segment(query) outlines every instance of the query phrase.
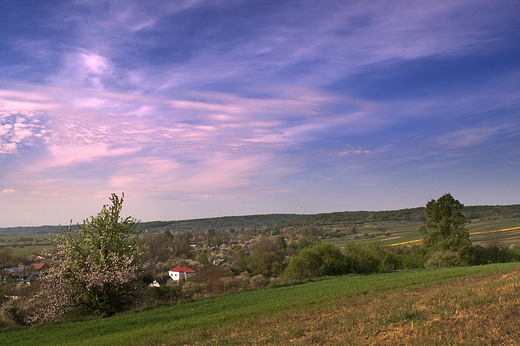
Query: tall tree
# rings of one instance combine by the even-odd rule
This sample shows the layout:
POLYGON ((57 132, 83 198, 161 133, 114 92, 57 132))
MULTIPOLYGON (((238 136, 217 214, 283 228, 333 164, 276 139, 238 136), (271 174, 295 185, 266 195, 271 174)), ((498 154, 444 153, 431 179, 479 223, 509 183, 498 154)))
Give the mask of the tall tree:
POLYGON ((141 277, 142 273, 141 252, 137 244, 137 237, 139 233, 137 220, 130 217, 120 218, 124 195, 120 198, 113 193, 110 199, 112 206, 105 205, 97 216, 83 222, 76 231, 70 227, 61 231, 50 254, 50 268, 42 278, 40 296, 45 302, 33 315, 33 319, 26 322, 50 321, 71 315, 89 313, 110 315, 126 309, 135 303, 142 284, 141 277))
POLYGON ((472 247, 469 237, 469 233, 465 227, 467 221, 466 217, 462 214, 463 204, 453 198, 451 194, 447 193, 436 200, 433 199, 427 203, 425 213, 427 218, 426 224, 420 227, 419 231, 425 234, 424 245, 429 251, 438 251, 449 250, 457 253, 466 259, 469 259, 472 247))

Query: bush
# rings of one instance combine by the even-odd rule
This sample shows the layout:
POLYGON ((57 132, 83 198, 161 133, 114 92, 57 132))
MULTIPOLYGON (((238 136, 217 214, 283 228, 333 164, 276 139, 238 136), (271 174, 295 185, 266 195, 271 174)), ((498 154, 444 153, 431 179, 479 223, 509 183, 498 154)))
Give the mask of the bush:
POLYGON ((206 292, 206 285, 203 283, 199 283, 191 281, 186 281, 181 283, 181 289, 182 297, 187 300, 200 298, 204 296, 206 292))
POLYGON ((486 247, 477 244, 474 248, 474 259, 473 264, 480 265, 484 264, 499 263, 506 263, 515 260, 515 249, 499 245, 493 244, 486 247))
POLYGON ((250 280, 250 284, 251 288, 256 289, 265 287, 269 281, 261 275, 255 275, 257 276, 253 276, 250 280))
POLYGON ((16 324, 12 321, 1 316, 1 313, 0 315, 0 330, 1 330, 8 327, 13 326, 16 324))
POLYGON ((220 279, 221 286, 223 290, 223 292, 233 291, 238 290, 239 286, 240 286, 240 282, 232 277, 224 277, 220 279))
POLYGON ((426 260, 424 248, 420 246, 408 247, 410 246, 399 246, 396 250, 398 264, 396 269, 411 269, 424 268, 426 260))
POLYGON ((179 293, 177 287, 166 285, 162 285, 164 286, 150 288, 147 292, 150 300, 153 304, 161 304, 173 302, 177 300, 179 293))
POLYGON ((463 259, 461 255, 457 252, 452 251, 448 250, 442 251, 437 251, 431 254, 430 258, 426 261, 425 266, 427 268, 442 268, 462 266, 467 266, 468 262, 463 259))
POLYGON ((33 312, 32 306, 28 301, 21 299, 20 300, 16 299, 17 300, 10 300, 3 304, 0 310, 0 316, 2 320, 4 320, 6 325, 12 324, 23 325, 30 325, 30 317, 33 312))
POLYGON ((386 250, 381 244, 374 242, 366 244, 352 243, 347 244, 344 249, 344 253, 350 265, 350 271, 356 273, 364 274, 371 273, 376 273, 380 271, 384 268, 384 271, 388 271, 389 265, 389 259, 387 255, 386 250))
POLYGON ((285 278, 300 280, 303 279, 345 274, 347 272, 348 264, 347 259, 336 246, 330 243, 319 243, 311 248, 304 248, 299 254, 292 257, 284 273, 285 278))

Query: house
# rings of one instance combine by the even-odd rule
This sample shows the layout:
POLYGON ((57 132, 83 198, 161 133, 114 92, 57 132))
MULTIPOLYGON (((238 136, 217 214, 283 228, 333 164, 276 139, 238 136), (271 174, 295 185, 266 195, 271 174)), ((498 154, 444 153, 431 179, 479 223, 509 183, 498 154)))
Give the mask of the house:
POLYGON ((35 254, 34 254, 27 256, 27 260, 31 262, 41 262, 45 260, 45 258, 43 256, 35 254))
POLYGON ((29 270, 32 271, 40 271, 44 268, 45 264, 46 263, 33 263, 29 265, 29 270))
POLYGON ((154 279, 153 283, 150 284, 149 287, 159 287, 167 284, 168 280, 170 280, 170 276, 166 275, 167 276, 161 276, 154 279))
POLYGON ((10 274, 21 273, 25 273, 25 271, 29 268, 23 265, 21 266, 14 267, 8 268, 6 268, 5 271, 10 274))
POLYGON ((194 276, 196 272, 192 269, 182 265, 176 267, 169 270, 169 275, 172 279, 173 280, 178 281, 190 278, 194 276))
POLYGON ((33 283, 38 280, 38 275, 31 275, 33 274, 25 276, 15 279, 14 284, 18 284, 23 283, 29 286, 33 283))

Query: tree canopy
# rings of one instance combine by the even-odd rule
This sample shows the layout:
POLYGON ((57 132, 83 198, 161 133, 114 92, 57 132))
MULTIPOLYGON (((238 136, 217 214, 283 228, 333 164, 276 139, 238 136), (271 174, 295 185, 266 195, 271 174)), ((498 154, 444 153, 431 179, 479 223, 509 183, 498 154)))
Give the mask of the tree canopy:
POLYGON ((292 279, 304 279, 330 275, 340 275, 346 273, 348 269, 348 264, 346 258, 337 247, 330 243, 318 243, 313 247, 304 249, 299 253, 291 258, 287 267, 284 273, 285 276, 292 279))
POLYGON ((418 229, 425 235, 424 242, 424 246, 430 251, 450 251, 455 252, 467 259, 470 254, 472 246, 469 236, 469 232, 464 228, 468 221, 462 212, 464 205, 454 198, 448 193, 435 200, 433 199, 427 203, 425 211, 426 217, 426 223, 418 229))

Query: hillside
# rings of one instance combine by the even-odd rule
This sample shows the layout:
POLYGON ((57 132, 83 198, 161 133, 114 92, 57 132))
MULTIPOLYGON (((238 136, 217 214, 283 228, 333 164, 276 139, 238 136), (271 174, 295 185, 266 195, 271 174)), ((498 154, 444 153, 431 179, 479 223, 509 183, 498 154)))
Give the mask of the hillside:
POLYGON ((516 344, 520 339, 520 329, 517 322, 520 305, 517 289, 520 283, 519 263, 510 263, 483 266, 411 271, 365 276, 344 276, 298 285, 231 294, 102 319, 0 331, 0 338, 4 344, 72 345, 153 345, 157 344, 170 345, 196 344, 201 345, 238 345, 247 344, 270 345, 286 345, 292 343, 300 345, 325 344, 470 344, 516 344))

